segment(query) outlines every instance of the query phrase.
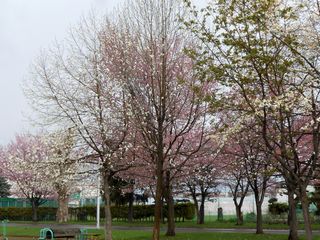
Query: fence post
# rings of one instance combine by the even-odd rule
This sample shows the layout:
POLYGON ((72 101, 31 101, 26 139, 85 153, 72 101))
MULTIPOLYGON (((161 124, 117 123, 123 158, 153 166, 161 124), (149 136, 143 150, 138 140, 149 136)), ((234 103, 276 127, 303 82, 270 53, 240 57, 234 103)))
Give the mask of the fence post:
POLYGON ((3 220, 2 223, 3 230, 2 231, 3 236, 3 240, 8 240, 7 235, 7 226, 8 220, 3 220))

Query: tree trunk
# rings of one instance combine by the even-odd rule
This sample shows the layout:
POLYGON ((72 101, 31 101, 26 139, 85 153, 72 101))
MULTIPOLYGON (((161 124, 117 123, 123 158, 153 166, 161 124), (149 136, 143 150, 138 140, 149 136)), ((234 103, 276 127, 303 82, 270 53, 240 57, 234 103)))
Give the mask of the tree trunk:
POLYGON ((157 161, 156 178, 157 176, 156 187, 155 207, 154 219, 153 234, 153 240, 159 240, 160 238, 160 227, 161 219, 162 199, 163 179, 163 161, 159 161, 159 158, 157 161))
POLYGON ((175 236, 175 227, 174 208, 174 201, 172 191, 172 187, 170 183, 170 173, 168 170, 166 173, 166 193, 163 195, 165 195, 168 208, 168 222, 166 236, 175 236))
POLYGON ((307 195, 305 187, 301 187, 300 192, 300 197, 301 201, 302 209, 304 220, 305 231, 306 237, 307 240, 312 240, 312 235, 311 224, 309 212, 309 204, 307 195))
POLYGON ((134 192, 130 193, 129 203, 128 210, 128 221, 129 223, 133 222, 133 207, 134 197, 134 193, 132 193, 134 192))
POLYGON ((201 201, 199 211, 199 215, 200 219, 199 220, 199 224, 204 224, 205 208, 204 198, 202 198, 201 201))
POLYGON ((241 210, 241 205, 239 205, 235 203, 236 210, 236 214, 237 220, 236 225, 243 225, 243 214, 241 210))
POLYGON ((38 220, 38 206, 35 201, 33 201, 31 202, 32 206, 32 221, 37 222, 38 220))
POLYGON ((165 221, 164 206, 163 208, 164 204, 164 200, 162 197, 161 202, 161 220, 162 224, 163 224, 167 223, 165 221))
POLYGON ((197 214, 197 224, 201 224, 201 218, 200 209, 198 206, 196 210, 197 214))
POLYGON ((262 217, 262 202, 256 199, 256 211, 257 215, 256 222, 256 234, 263 234, 262 217))
POLYGON ((200 215, 200 212, 197 198, 196 197, 195 191, 193 191, 192 187, 189 187, 190 191, 191 192, 194 203, 196 209, 197 219, 197 224, 200 224, 200 217, 201 219, 200 215))
POLYGON ((104 182, 103 180, 104 187, 103 185, 104 192, 105 210, 105 240, 112 240, 112 219, 111 212, 110 189, 110 184, 109 179, 110 181, 110 175, 106 172, 104 172, 104 182))
POLYGON ((256 180, 254 182, 251 186, 254 193, 255 202, 256 208, 256 234, 263 234, 262 217, 262 205, 264 197, 264 193, 267 185, 265 183, 263 189, 261 189, 261 199, 259 196, 259 187, 256 180))
POLYGON ((69 198, 66 192, 64 191, 60 192, 58 192, 59 196, 58 197, 58 201, 57 218, 57 222, 60 223, 66 223, 68 220, 68 213, 69 215, 68 208, 68 202, 69 198))
POLYGON ((288 188, 288 194, 289 212, 288 218, 289 230, 289 235, 288 240, 298 240, 298 225, 296 211, 296 203, 294 197, 294 191, 293 191, 288 188))
POLYGON ((175 227, 174 210, 174 201, 171 193, 166 201, 167 201, 168 206, 168 222, 166 236, 175 236, 175 227))

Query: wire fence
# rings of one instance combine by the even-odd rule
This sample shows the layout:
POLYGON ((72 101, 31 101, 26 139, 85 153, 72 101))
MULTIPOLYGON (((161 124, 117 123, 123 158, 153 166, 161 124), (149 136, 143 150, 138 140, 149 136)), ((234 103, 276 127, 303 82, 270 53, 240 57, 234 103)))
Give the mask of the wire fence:
MULTIPOLYGON (((28 199, 18 198, 0 198, 0 207, 4 208, 7 207, 11 207, 26 208, 30 208, 31 206, 30 202, 28 199)), ((46 207, 57 207, 58 205, 57 201, 51 199, 47 199, 43 205, 41 206, 46 207)))

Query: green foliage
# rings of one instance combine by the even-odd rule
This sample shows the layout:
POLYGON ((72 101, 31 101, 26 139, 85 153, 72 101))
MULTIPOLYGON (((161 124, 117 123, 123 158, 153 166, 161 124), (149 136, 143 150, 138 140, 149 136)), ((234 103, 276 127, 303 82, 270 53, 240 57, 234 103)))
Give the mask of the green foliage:
POLYGON ((278 201, 278 199, 276 198, 271 198, 267 201, 271 204, 272 204, 278 201))
POLYGON ((0 176, 0 197, 3 198, 8 198, 6 197, 10 196, 10 186, 11 188, 10 183, 9 185, 7 181, 4 177, 0 176))
MULTIPOLYGON (((32 221, 32 208, 25 208, 7 207, 5 208, 0 208, 0 220, 7 219, 13 221, 32 221)), ((69 213, 71 220, 82 221, 95 220, 96 216, 96 206, 84 206, 86 207, 73 208, 69 208, 69 213)), ((195 208, 193 204, 189 203, 183 204, 175 204, 175 216, 177 221, 192 220, 195 216, 195 208)), ((154 214, 154 205, 134 205, 133 208, 133 219, 141 221, 152 221, 154 214)), ((53 221, 55 220, 57 208, 49 207, 40 207, 38 210, 38 221, 53 221)), ((111 208, 112 218, 119 220, 127 220, 128 214, 128 206, 112 206, 111 208)), ((167 215, 167 209, 166 205, 163 209, 163 215, 166 219, 167 215)), ((105 208, 101 207, 101 218, 104 218, 104 209, 105 208)))
POLYGON ((315 204, 317 208, 316 212, 314 213, 319 216, 320 214, 320 185, 316 185, 315 187, 314 185, 315 191, 311 193, 310 202, 315 204))
POLYGON ((249 212, 251 213, 246 213, 244 217, 244 220, 247 222, 255 222, 256 220, 256 214, 253 212, 249 212))
MULTIPOLYGON (((0 220, 9 219, 7 220, 14 221, 31 221, 32 219, 32 209, 30 208, 23 208, 9 207, 7 208, 0 208, 0 220)), ((38 219, 46 221, 47 220, 55 220, 56 214, 56 208, 48 207, 41 207, 39 208, 38 209, 38 219)))
POLYGON ((276 198, 270 198, 268 202, 269 202, 268 208, 269 206, 269 212, 273 215, 280 215, 286 213, 288 213, 289 209, 289 207, 287 203, 280 203, 276 202, 279 200, 276 198))
POLYGON ((280 215, 284 213, 287 213, 289 209, 289 207, 287 203, 280 203, 274 202, 268 205, 269 211, 271 214, 276 215, 280 215))
POLYGON ((183 219, 189 220, 193 219, 195 215, 195 208, 194 204, 190 203, 186 203, 184 204, 176 204, 174 208, 175 212, 175 217, 180 219, 181 218, 185 218, 183 219))
POLYGON ((117 205, 124 205, 129 202, 130 197, 129 194, 124 194, 122 193, 122 189, 126 187, 130 184, 129 182, 124 180, 119 177, 115 177, 115 175, 111 180, 110 187, 111 185, 110 193, 111 191, 110 197, 112 202, 116 204, 117 205))
MULTIPOLYGON (((153 220, 154 212, 154 205, 134 205, 133 208, 133 219, 141 221, 149 221, 153 220)), ((189 203, 183 204, 175 204, 175 217, 177 221, 190 220, 194 218, 195 214, 195 208, 193 204, 189 203)), ((84 206, 86 207, 74 208, 70 209, 71 218, 76 220, 85 221, 90 219, 94 219, 96 215, 96 208, 93 206, 84 206)), ((128 206, 111 206, 111 213, 113 219, 122 220, 126 220, 128 216, 128 206)), ((167 206, 164 206, 163 211, 163 215, 166 219, 167 215, 167 206)), ((104 209, 102 206, 101 211, 101 217, 104 218, 104 209)))

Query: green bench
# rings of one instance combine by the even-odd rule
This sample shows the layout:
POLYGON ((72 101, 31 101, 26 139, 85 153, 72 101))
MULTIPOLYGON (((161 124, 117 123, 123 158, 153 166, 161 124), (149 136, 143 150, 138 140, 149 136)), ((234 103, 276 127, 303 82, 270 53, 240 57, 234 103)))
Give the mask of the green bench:
POLYGON ((87 240, 88 238, 88 234, 87 229, 71 228, 56 228, 58 229, 50 228, 44 228, 40 230, 40 235, 38 239, 39 240, 44 240, 51 239, 49 240, 62 239, 70 239, 83 240, 87 240))

